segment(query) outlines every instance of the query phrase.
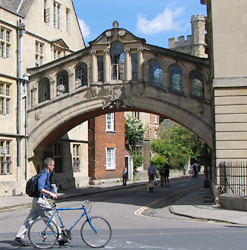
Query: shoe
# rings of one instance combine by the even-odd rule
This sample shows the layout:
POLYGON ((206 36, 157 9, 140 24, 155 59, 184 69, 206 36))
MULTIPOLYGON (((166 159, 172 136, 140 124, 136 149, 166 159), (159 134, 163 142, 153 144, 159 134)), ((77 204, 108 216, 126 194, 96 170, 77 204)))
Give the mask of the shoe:
POLYGON ((15 242, 20 245, 23 246, 27 246, 27 244, 22 238, 18 237, 16 237, 14 241, 15 242))
POLYGON ((58 240, 58 242, 60 246, 63 245, 69 241, 67 240, 66 240, 62 238, 58 240))

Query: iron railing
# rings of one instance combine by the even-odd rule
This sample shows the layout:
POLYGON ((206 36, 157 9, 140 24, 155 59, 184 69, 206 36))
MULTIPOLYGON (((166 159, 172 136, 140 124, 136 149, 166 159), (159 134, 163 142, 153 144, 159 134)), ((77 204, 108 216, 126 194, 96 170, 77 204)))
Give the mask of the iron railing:
POLYGON ((221 193, 225 193, 235 195, 239 195, 246 196, 247 194, 247 162, 221 162, 218 167, 219 168, 218 175, 219 184, 221 193))

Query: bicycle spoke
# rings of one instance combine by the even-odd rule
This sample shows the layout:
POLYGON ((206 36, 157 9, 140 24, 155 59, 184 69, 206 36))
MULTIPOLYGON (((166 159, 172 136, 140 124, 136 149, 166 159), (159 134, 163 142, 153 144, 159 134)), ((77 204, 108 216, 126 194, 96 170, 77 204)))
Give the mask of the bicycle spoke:
POLYGON ((30 242, 37 248, 43 248, 43 249, 52 247, 55 244, 58 237, 58 229, 55 223, 51 221, 51 222, 47 228, 47 224, 48 222, 47 220, 39 219, 40 220, 36 220, 31 226, 29 230, 28 235, 30 242))
POLYGON ((104 219, 100 217, 92 217, 91 220, 91 222, 94 228, 95 228, 97 232, 93 229, 88 221, 85 221, 82 226, 81 229, 81 236, 84 242, 89 246, 95 248, 97 248, 105 246, 109 241, 111 237, 111 228, 108 222, 104 219))

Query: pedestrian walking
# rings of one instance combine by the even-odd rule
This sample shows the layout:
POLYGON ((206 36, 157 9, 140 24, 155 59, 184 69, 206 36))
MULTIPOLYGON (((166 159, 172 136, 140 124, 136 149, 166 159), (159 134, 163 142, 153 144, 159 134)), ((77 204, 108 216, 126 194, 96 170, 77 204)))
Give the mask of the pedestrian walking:
MULTIPOLYGON (((50 176, 51 172, 53 171, 55 167, 55 163, 53 159, 49 158, 48 158, 44 160, 44 168, 39 175, 38 180, 38 193, 37 197, 34 197, 32 203, 32 207, 28 215, 23 224, 20 228, 18 232, 14 241, 18 244, 22 246, 27 246, 27 244, 24 240, 25 235, 32 224, 39 216, 44 219, 50 220, 49 219, 51 218, 52 214, 52 209, 50 205, 47 200, 48 197, 51 197, 55 199, 58 198, 57 194, 52 192, 51 193, 50 176)), ((58 241, 60 245, 64 245, 63 239, 59 239, 58 241)), ((53 220, 55 224, 56 223, 54 218, 53 220)))
POLYGON ((164 166, 165 173, 164 174, 165 186, 169 186, 169 179, 170 169, 170 165, 167 163, 165 163, 164 166))
POLYGON ((164 184, 165 175, 165 171, 164 167, 161 167, 159 171, 160 177, 160 186, 163 186, 164 184))
POLYGON ((148 168, 148 173, 149 181, 152 181, 152 183, 157 175, 157 169, 155 165, 153 164, 153 160, 152 162, 151 160, 150 165, 148 168))
POLYGON ((193 172, 193 168, 191 164, 189 167, 189 168, 188 172, 190 176, 189 178, 192 178, 193 172))
POLYGON ((193 178, 197 178, 197 177, 199 166, 197 162, 196 162, 192 165, 193 171, 193 178))
POLYGON ((127 185, 128 175, 128 171, 126 166, 123 172, 123 186, 126 186, 127 185))

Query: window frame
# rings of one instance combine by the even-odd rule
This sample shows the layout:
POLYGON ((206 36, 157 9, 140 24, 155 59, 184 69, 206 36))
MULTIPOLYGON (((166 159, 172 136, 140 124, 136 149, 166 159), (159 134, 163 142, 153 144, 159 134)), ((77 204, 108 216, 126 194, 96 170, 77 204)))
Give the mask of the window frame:
POLYGON ((169 68, 170 86, 170 90, 176 92, 180 93, 184 93, 184 84, 183 79, 184 81, 183 77, 184 79, 182 68, 177 65, 173 65, 169 68), (175 79, 173 77, 174 75, 178 75, 180 76, 179 80, 179 84, 176 84, 175 86, 175 79), (179 88, 175 88, 177 87, 179 86, 179 88))
POLYGON ((1 26, 0 24, 0 57, 6 59, 10 59, 11 53, 11 39, 12 33, 11 35, 12 30, 4 26, 1 26))
POLYGON ((114 147, 115 148, 111 147, 107 147, 105 148, 106 152, 106 162, 105 167, 107 171, 116 170, 116 148, 114 147), (110 158, 109 156, 108 152, 109 154, 110 152, 110 158))
POLYGON ((81 145, 77 143, 73 143, 72 147, 72 151, 73 155, 72 154, 73 159, 72 157, 73 163, 72 163, 73 165, 73 172, 81 172, 81 161, 80 157, 81 151, 81 145))
POLYGON ((75 74, 75 84, 76 84, 75 88, 84 87, 82 86, 87 86, 88 84, 87 70, 87 66, 86 63, 82 63, 80 64, 76 67, 75 74), (80 84, 79 82, 80 80, 80 84))
POLYGON ((204 99, 205 91, 204 87, 205 83, 205 80, 203 74, 200 72, 195 70, 191 72, 190 72, 189 76, 190 84, 190 96, 194 98, 203 99, 204 99), (201 89, 197 91, 200 92, 200 95, 197 95, 196 92, 195 93, 196 89, 194 85, 193 87, 193 80, 199 80, 201 84, 201 89), (193 75, 194 75, 196 76, 192 78, 193 75), (195 91, 193 91, 194 89, 195 91))
POLYGON ((44 102, 45 101, 50 100, 50 79, 47 77, 45 77, 41 79, 38 84, 38 103, 44 102))
POLYGON ((61 173, 65 172, 63 170, 63 144, 61 143, 55 143, 53 146, 53 158, 55 162, 56 166, 55 169, 55 173, 61 173))
POLYGON ((156 86, 163 87, 163 70, 162 63, 159 61, 155 59, 153 59, 148 63, 149 67, 149 83, 156 86), (158 76, 155 75, 158 74, 158 76), (159 71, 161 72, 158 72, 159 71))
POLYGON ((12 101, 11 94, 11 84, 9 83, 4 82, 0 82, 0 115, 10 115, 11 113, 11 99, 12 101))
POLYGON ((65 70, 64 70, 60 72, 59 73, 56 78, 57 94, 57 96, 67 93, 68 93, 69 83, 69 79, 68 72, 65 70), (63 90, 62 88, 63 85, 63 90))
POLYGON ((37 40, 35 40, 35 67, 39 67, 39 66, 43 65, 44 61, 44 55, 45 43, 41 42, 37 40))
POLYGON ((105 117, 106 117, 106 132, 114 132, 115 130, 115 113, 107 113, 105 117))
POLYGON ((12 162, 12 153, 11 155, 12 149, 12 141, 7 139, 1 139, 0 137, 0 175, 7 175, 12 174, 13 169, 12 162))

